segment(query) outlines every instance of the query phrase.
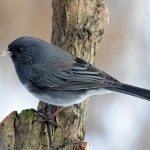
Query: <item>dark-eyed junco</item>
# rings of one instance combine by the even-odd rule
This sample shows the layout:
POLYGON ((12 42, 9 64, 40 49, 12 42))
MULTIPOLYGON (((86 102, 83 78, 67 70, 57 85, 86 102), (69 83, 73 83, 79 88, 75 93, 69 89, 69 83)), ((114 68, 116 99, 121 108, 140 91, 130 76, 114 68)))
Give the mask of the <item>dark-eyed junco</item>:
POLYGON ((110 91, 114 91, 138 97, 143 99, 150 100, 150 90, 140 88, 125 84, 122 83, 112 77, 106 73, 98 69, 93 65, 77 57, 72 55, 63 49, 48 43, 40 39, 32 37, 21 37, 12 42, 8 47, 8 51, 7 52, 11 53, 11 57, 15 67, 18 76, 23 85, 35 96, 39 99, 49 104, 60 106, 68 106, 82 102, 85 98, 92 95, 106 93, 110 91))

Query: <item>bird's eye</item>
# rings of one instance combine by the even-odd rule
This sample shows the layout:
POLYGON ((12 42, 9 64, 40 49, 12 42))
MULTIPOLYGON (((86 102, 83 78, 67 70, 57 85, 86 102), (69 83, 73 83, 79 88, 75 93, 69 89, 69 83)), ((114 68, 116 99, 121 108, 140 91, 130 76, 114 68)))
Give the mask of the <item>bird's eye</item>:
POLYGON ((20 53, 21 53, 25 50, 21 47, 20 48, 19 47, 17 51, 20 53))

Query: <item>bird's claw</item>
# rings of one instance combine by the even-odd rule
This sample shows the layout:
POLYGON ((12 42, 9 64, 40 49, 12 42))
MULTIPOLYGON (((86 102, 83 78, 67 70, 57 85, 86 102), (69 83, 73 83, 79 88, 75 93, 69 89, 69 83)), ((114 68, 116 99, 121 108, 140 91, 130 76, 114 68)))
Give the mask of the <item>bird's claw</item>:
POLYGON ((33 120, 32 124, 33 123, 34 124, 36 122, 45 123, 43 124, 48 124, 52 125, 56 127, 60 127, 62 130, 62 127, 52 119, 55 118, 48 115, 48 114, 40 110, 36 111, 38 110, 32 109, 31 110, 35 113, 41 118, 43 119, 38 119, 40 118, 33 120))

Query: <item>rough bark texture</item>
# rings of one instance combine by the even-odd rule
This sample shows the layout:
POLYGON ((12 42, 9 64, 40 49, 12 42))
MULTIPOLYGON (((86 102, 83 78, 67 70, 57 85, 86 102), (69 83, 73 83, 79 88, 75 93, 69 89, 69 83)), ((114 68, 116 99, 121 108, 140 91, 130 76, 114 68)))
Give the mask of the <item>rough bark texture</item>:
MULTIPOLYGON (((87 101, 85 101, 81 104, 66 108, 54 119, 63 128, 56 127, 38 122, 32 122, 38 117, 30 110, 23 110, 19 115, 17 112, 13 112, 7 117, 3 121, 0 125, 0 150, 59 150, 89 150, 89 146, 87 142, 83 142, 85 134, 86 128, 86 119, 87 101)), ((108 21, 108 12, 105 1, 106 0, 52 0, 53 12, 53 22, 52 43, 67 50, 73 54, 91 63, 94 63, 96 51, 98 49, 102 36, 104 30, 104 26, 108 21)), ((46 107, 44 103, 40 102, 38 109, 41 108, 46 111, 54 111, 55 107, 51 106, 46 107)))

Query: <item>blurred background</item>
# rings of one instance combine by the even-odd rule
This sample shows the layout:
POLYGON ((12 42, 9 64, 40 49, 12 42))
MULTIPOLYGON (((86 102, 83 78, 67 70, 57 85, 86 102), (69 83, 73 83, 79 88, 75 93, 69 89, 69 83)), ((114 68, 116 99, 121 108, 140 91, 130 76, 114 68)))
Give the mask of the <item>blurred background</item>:
MULTIPOLYGON (((100 68, 119 80, 126 83, 150 89, 150 61, 149 57, 150 51, 150 4, 150 0, 107 0, 107 2, 110 14, 110 23, 105 28, 105 32, 101 43, 100 48, 97 52, 96 66, 100 68)), ((150 116, 148 115, 150 112, 150 102, 129 96, 115 93, 110 94, 102 95, 91 97, 89 102, 88 119, 88 127, 86 139, 90 144, 92 150, 150 150, 150 116)), ((51 20, 51 15, 50 0, 43 1, 39 0, 13 0, 13 3, 8 0, 0 0, 0 51, 5 50, 10 42, 18 37, 26 35, 39 37, 50 42, 51 20)), ((0 121, 13 110, 17 110, 19 112, 23 109, 32 108, 30 107, 36 108, 38 104, 38 100, 25 90, 18 80, 12 63, 8 57, 0 57, 0 121)))

